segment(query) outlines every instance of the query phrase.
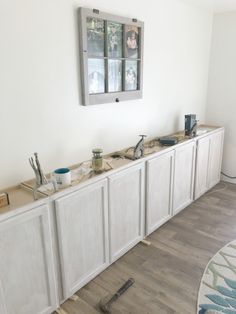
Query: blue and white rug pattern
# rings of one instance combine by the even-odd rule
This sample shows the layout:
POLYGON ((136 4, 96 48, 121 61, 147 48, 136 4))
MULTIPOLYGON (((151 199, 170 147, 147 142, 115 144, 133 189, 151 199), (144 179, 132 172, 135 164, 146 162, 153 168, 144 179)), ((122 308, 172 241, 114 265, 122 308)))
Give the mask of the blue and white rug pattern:
POLYGON ((236 314, 236 239, 221 249, 210 261, 207 266, 203 275, 200 286, 198 298, 198 314, 218 314, 222 313, 229 314, 236 314))

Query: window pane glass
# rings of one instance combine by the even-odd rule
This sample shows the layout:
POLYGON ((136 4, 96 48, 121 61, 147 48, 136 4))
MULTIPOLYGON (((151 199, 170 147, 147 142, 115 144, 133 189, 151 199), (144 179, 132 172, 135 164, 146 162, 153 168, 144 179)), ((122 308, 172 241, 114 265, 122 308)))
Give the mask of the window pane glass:
POLYGON ((133 60, 126 60, 125 67, 125 90, 128 91, 137 90, 138 86, 138 62, 133 60))
POLYGON ((125 25, 125 49, 126 57, 131 58, 136 58, 140 57, 138 55, 139 35, 139 28, 135 26, 133 26, 125 25))
POLYGON ((87 19, 87 46, 88 54, 91 56, 104 56, 104 22, 103 20, 89 17, 87 19))
POLYGON ((117 92, 122 90, 122 61, 120 60, 108 60, 108 91, 111 92, 117 92))
POLYGON ((109 22, 107 24, 107 40, 108 52, 108 56, 114 58, 122 58, 123 44, 122 38, 123 38, 122 24, 119 23, 109 22))
POLYGON ((104 60, 102 59, 88 59, 88 78, 89 94, 104 93, 105 91, 105 79, 104 60))

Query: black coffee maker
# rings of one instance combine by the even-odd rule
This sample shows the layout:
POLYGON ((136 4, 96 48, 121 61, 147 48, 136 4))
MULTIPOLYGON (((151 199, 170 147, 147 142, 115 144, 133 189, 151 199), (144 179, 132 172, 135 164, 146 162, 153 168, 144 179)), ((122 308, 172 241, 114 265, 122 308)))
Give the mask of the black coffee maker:
POLYGON ((195 137, 197 132, 197 125, 196 114, 187 114, 189 115, 185 115, 185 134, 186 136, 195 137))

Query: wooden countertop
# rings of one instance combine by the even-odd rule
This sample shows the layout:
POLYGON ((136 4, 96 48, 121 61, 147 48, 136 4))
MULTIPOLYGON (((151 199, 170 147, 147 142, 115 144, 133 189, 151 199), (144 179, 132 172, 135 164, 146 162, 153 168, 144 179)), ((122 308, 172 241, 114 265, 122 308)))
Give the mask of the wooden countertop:
MULTIPOLYGON (((177 146, 185 143, 189 141, 198 139, 205 136, 210 132, 216 131, 222 127, 205 125, 200 125, 197 130, 202 130, 207 129, 207 132, 193 138, 186 137, 183 130, 170 135, 175 136, 179 139, 178 144, 171 146, 166 146, 160 145, 158 141, 157 142, 158 137, 152 139, 145 142, 145 156, 137 160, 133 160, 125 158, 112 158, 113 154, 127 155, 132 157, 133 151, 133 147, 128 148, 121 151, 109 154, 104 156, 104 171, 98 174, 91 171, 87 174, 79 176, 72 181, 71 187, 75 187, 79 184, 86 183, 86 182, 96 178, 99 180, 103 178, 107 177, 107 173, 111 174, 117 170, 125 167, 130 164, 135 164, 146 160, 150 158, 154 155, 160 152, 165 151, 171 150, 177 146)), ((55 195, 61 194, 60 192, 64 191, 70 187, 54 192, 52 189, 44 190, 41 195, 39 201, 34 201, 32 190, 35 181, 34 179, 24 182, 20 185, 3 191, 9 193, 10 205, 0 208, 0 215, 8 214, 18 209, 26 206, 30 204, 35 203, 34 205, 37 206, 41 200, 46 198, 50 196, 55 195)), ((84 162, 69 167, 75 175, 77 170, 82 166, 89 168, 91 167, 91 160, 84 162)))
POLYGON ((41 204, 42 204, 43 196, 39 197, 39 200, 36 201, 34 200, 32 191, 25 189, 20 185, 15 187, 14 187, 4 190, 4 192, 7 192, 9 197, 10 203, 8 206, 3 206, 5 207, 0 208, 0 216, 4 216, 4 218, 7 218, 18 213, 18 211, 21 212, 25 210, 27 210, 27 206, 34 203, 35 208, 41 204))

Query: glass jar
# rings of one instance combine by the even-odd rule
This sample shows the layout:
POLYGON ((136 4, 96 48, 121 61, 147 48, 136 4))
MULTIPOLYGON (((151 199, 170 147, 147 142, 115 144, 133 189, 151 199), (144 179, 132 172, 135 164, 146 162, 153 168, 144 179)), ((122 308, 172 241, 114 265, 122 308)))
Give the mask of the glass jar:
POLYGON ((103 150, 99 148, 95 148, 97 149, 93 149, 92 154, 93 152, 92 164, 92 168, 94 171, 94 172, 98 173, 103 171, 103 158, 101 154, 103 153, 103 150))

